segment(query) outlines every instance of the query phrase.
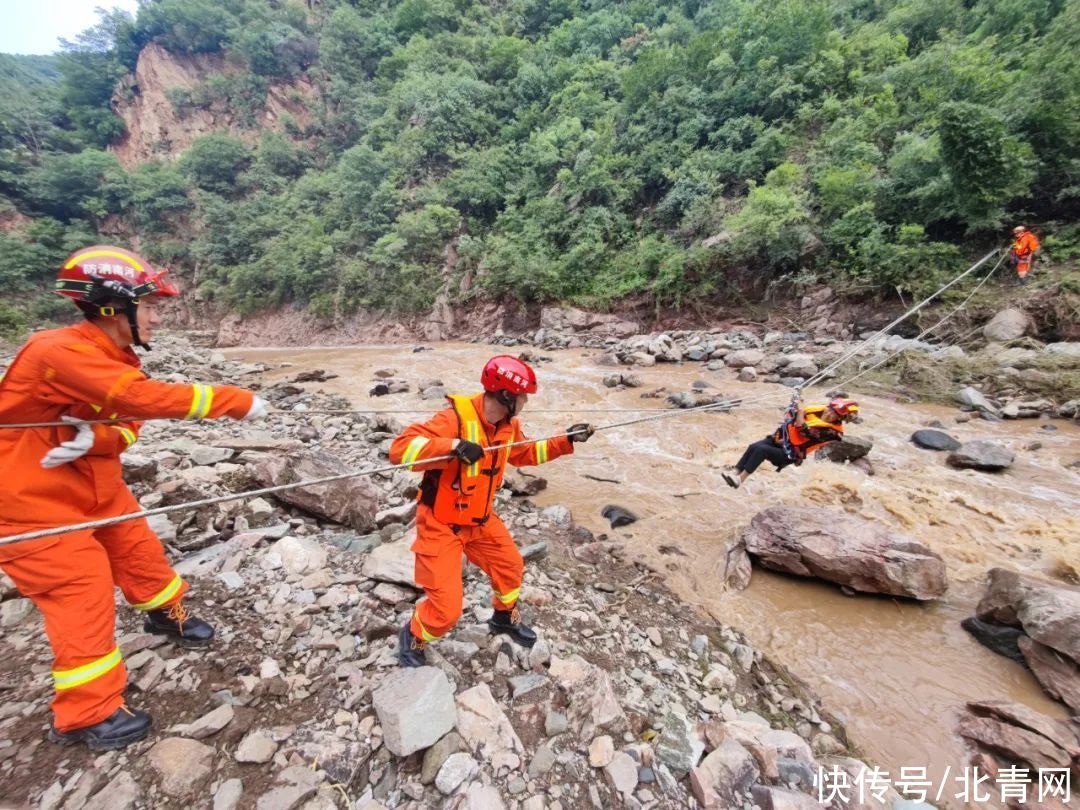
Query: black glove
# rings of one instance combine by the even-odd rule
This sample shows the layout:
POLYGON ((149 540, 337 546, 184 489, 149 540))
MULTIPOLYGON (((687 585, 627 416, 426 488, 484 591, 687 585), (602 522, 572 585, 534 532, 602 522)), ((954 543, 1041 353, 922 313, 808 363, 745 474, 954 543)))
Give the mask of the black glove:
POLYGON ((576 423, 566 430, 568 437, 571 442, 585 442, 595 433, 595 427, 587 423, 576 423))
POLYGON ((477 463, 484 455, 485 451, 481 445, 465 440, 461 440, 453 450, 453 454, 464 463, 471 465, 477 463))

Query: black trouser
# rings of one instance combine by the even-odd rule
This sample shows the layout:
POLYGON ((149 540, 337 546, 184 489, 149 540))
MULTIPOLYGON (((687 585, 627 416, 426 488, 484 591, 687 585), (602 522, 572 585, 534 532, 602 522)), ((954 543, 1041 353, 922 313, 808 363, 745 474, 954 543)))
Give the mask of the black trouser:
POLYGON ((770 435, 763 439, 749 445, 736 466, 737 471, 751 474, 755 472, 763 461, 769 461, 778 470, 792 464, 782 446, 774 440, 774 436, 770 435))

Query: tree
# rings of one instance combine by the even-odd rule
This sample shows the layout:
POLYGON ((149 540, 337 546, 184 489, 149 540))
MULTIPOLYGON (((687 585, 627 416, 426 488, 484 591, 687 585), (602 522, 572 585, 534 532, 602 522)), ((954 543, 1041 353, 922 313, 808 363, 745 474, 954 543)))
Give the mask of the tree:
POLYGON ((210 134, 196 139, 180 161, 181 168, 199 188, 222 194, 227 194, 234 190, 240 173, 249 163, 252 155, 249 147, 237 138, 221 134, 210 134))

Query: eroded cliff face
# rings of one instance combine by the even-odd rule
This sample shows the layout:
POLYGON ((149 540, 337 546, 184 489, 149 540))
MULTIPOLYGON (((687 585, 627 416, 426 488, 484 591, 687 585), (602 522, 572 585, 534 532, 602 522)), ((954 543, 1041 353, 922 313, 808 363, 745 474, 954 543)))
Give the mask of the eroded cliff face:
POLYGON ((244 71, 241 66, 231 62, 227 54, 179 54, 168 51, 158 43, 150 43, 141 51, 135 70, 118 84, 112 100, 112 107, 125 123, 126 134, 110 147, 126 169, 152 159, 174 159, 199 136, 215 132, 226 132, 254 142, 263 129, 284 130, 284 114, 288 113, 302 130, 311 121, 311 109, 320 96, 318 90, 308 78, 301 76, 287 82, 271 83, 256 122, 242 116, 225 100, 216 100, 206 105, 184 107, 179 111, 169 96, 179 91, 197 95, 208 80, 216 76, 236 75, 244 71))

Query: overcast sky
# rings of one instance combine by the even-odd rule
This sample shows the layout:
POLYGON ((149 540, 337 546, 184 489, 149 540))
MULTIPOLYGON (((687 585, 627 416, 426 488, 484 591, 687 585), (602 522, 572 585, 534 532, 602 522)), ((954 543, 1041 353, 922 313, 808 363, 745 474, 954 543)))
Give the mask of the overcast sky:
POLYGON ((59 50, 59 38, 73 39, 77 34, 96 23, 97 19, 95 8, 99 6, 117 7, 133 12, 138 6, 137 0, 0 0, 0 53, 47 54, 59 50))

